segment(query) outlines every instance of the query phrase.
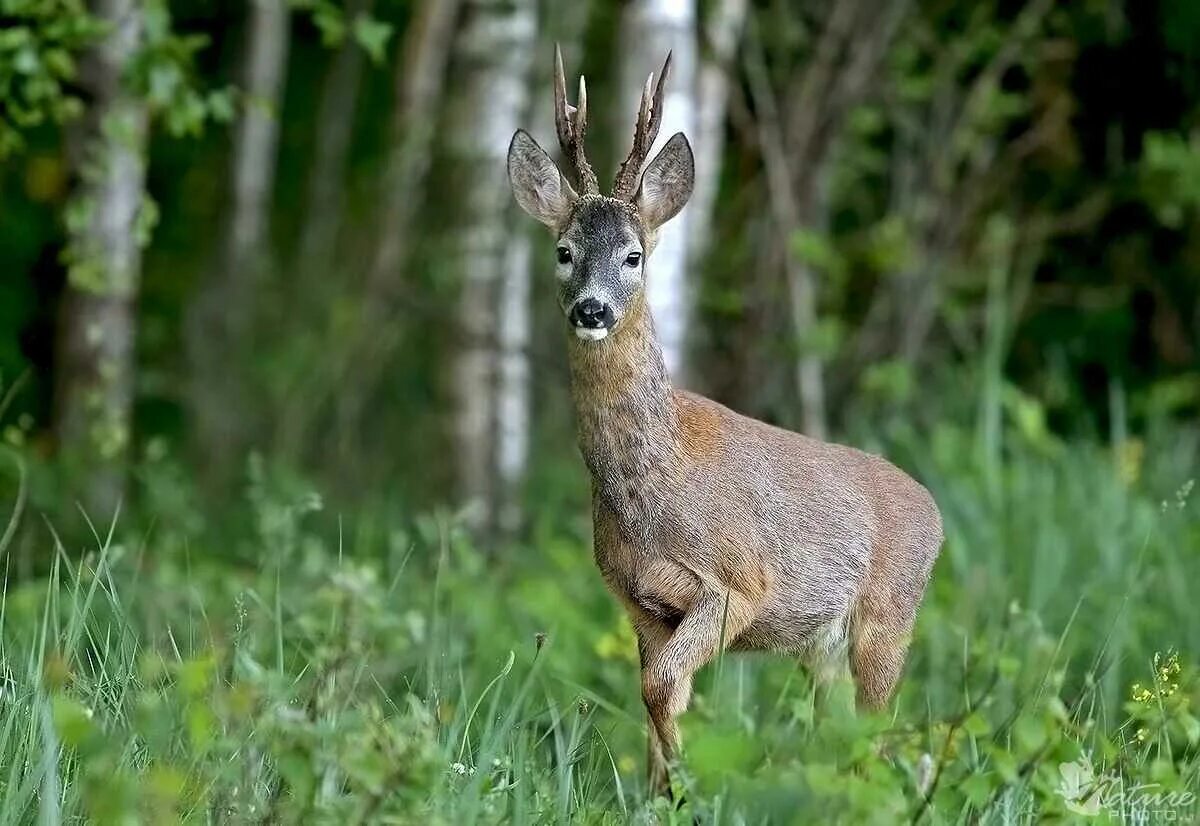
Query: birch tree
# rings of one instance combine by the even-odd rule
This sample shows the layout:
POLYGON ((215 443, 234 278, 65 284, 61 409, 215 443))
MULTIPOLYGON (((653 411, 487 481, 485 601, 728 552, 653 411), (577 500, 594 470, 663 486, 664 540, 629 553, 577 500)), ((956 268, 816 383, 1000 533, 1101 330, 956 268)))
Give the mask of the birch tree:
POLYGON ((708 251, 725 145, 725 126, 731 72, 736 72, 736 54, 747 11, 747 0, 718 0, 711 9, 702 26, 703 44, 697 75, 697 103, 694 146, 695 160, 695 183, 691 200, 687 257, 689 271, 698 276, 700 263, 708 251))
POLYGON ((422 0, 409 24, 394 69, 394 92, 390 142, 379 194, 381 205, 374 252, 363 289, 358 333, 338 355, 339 362, 332 368, 336 379, 330 385, 337 388, 336 433, 340 442, 361 431, 361 414, 380 382, 403 335, 402 329, 388 320, 394 317, 406 261, 411 251, 415 219, 424 195, 455 27, 461 8, 461 0, 422 0))
MULTIPOLYGON (((324 279, 333 260, 345 205, 345 175, 366 54, 355 37, 347 35, 339 46, 323 85, 318 109, 317 128, 313 165, 309 175, 309 184, 304 223, 298 246, 298 265, 307 276, 324 279)), ((346 9, 347 29, 353 32, 356 22, 369 16, 374 0, 350 0, 346 9)))
POLYGON ((386 302, 402 267, 411 239, 411 227, 419 199, 418 194, 427 174, 439 105, 444 87, 453 29, 459 15, 461 0, 423 0, 405 36, 402 53, 395 65, 391 144, 384 176, 383 203, 379 237, 367 287, 367 307, 386 302))
MULTIPOLYGON (((667 86, 659 143, 647 156, 653 158, 663 143, 676 132, 683 131, 690 137, 696 137, 697 115, 697 49, 695 4, 689 0, 635 0, 625 7, 621 23, 620 85, 625 97, 617 119, 619 140, 630 141, 632 123, 647 74, 658 67, 669 50, 672 54, 672 77, 667 86)), ((678 377, 686 372, 685 357, 686 338, 693 305, 692 285, 687 276, 687 255, 694 206, 688 205, 682 210, 662 233, 652 258, 646 289, 667 368, 672 376, 678 377)))
POLYGON ((513 244, 513 216, 504 162, 509 141, 528 109, 530 73, 536 39, 536 6, 534 0, 473 0, 465 4, 465 19, 456 44, 455 74, 459 90, 449 116, 448 142, 460 178, 457 182, 463 211, 460 235, 453 246, 462 283, 457 313, 459 342, 453 372, 456 411, 455 424, 460 495, 474 506, 475 526, 489 531, 497 526, 498 479, 495 446, 499 422, 504 415, 505 439, 528 428, 527 410, 500 405, 497 390, 501 368, 500 343, 521 341, 528 323, 527 289, 506 280, 505 271, 528 267, 513 244))
MULTIPOLYGON (((497 502, 497 523, 502 536, 511 536, 520 528, 522 517, 520 495, 527 471, 531 422, 530 394, 531 284, 535 268, 533 255, 535 235, 517 228, 508 243, 508 261, 501 278, 501 308, 504 321, 498 332, 498 346, 495 462, 498 485, 497 502)), ((549 58, 554 43, 559 43, 570 54, 578 54, 586 25, 589 3, 585 0, 558 5, 556 16, 544 18, 536 52, 539 58, 549 58)), ((535 133, 553 143, 554 128, 553 111, 549 96, 534 94, 527 103, 523 122, 534 124, 535 133)), ((535 60, 532 74, 539 79, 533 88, 544 91, 551 88, 552 76, 550 59, 535 60)))
POLYGON ((223 259, 196 305, 189 329, 192 364, 192 409, 201 453, 213 460, 237 454, 245 411, 235 401, 239 394, 237 371, 230 369, 236 353, 244 347, 261 270, 268 264, 270 204, 275 180, 279 123, 289 46, 290 18, 287 0, 256 0, 248 5, 250 14, 244 51, 243 87, 244 105, 234 133, 230 208, 223 259))
POLYGON ((61 452, 78 469, 78 498, 87 512, 96 519, 110 519, 123 495, 127 455, 131 437, 134 384, 135 309, 141 271, 141 247, 154 217, 144 197, 148 113, 144 101, 123 84, 145 37, 143 13, 137 0, 100 0, 94 12, 108 27, 79 74, 92 102, 83 129, 82 152, 78 160, 81 185, 69 214, 68 285, 62 312, 54 425, 61 452))

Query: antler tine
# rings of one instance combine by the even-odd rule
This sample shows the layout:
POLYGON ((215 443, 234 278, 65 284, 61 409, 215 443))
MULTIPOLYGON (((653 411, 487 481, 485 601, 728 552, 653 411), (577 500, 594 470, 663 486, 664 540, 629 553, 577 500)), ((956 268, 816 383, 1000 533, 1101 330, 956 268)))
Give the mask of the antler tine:
POLYGON ((556 130, 561 149, 569 154, 569 147, 571 143, 571 128, 566 97, 566 86, 565 75, 560 47, 556 43, 555 50, 555 68, 554 87, 555 121, 556 130))
POLYGON ((555 123, 557 135, 562 151, 574 166, 584 194, 598 194, 599 190, 596 176, 585 156, 584 145, 587 123, 586 83, 582 74, 579 81, 578 106, 573 106, 567 102, 565 74, 560 46, 555 45, 555 76, 554 83, 555 105, 555 123))
POLYGON ((619 168, 613 187, 613 197, 627 199, 631 197, 643 164, 658 134, 662 122, 665 85, 670 69, 673 54, 669 51, 655 85, 653 73, 648 77, 642 93, 632 147, 628 156, 619 168))

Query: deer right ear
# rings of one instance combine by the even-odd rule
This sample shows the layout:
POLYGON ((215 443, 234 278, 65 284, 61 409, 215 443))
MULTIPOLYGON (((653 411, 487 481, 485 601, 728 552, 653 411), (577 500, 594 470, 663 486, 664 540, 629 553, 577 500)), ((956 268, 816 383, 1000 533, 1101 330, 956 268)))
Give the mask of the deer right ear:
POLYGON ((510 183, 516 199, 523 210, 553 230, 560 230, 565 223, 578 196, 547 153, 523 130, 517 130, 512 139, 508 152, 507 166, 510 183))

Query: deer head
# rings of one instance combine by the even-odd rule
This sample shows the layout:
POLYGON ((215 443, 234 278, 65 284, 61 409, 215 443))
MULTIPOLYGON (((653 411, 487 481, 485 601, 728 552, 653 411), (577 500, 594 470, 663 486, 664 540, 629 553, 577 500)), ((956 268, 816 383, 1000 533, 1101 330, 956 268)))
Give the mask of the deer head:
POLYGON ((682 132, 673 135, 642 173, 642 168, 662 122, 664 86, 672 61, 669 53, 655 85, 653 74, 648 78, 642 94, 632 148, 619 169, 610 196, 600 194, 597 179, 585 155, 584 144, 587 126, 587 102, 585 78, 580 76, 576 106, 568 103, 561 52, 555 47, 555 124, 562 153, 574 168, 579 193, 546 152, 522 129, 514 134, 508 152, 508 176, 517 201, 523 209, 555 233, 559 306, 579 338, 596 342, 618 332, 630 309, 642 300, 646 260, 654 248, 658 229, 681 210, 692 192, 695 164, 690 146, 682 132))

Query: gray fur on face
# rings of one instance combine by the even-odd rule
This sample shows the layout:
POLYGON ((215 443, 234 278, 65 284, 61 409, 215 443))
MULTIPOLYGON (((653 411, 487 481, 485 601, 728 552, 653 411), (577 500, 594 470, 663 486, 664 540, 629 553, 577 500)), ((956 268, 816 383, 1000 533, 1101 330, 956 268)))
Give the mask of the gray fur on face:
POLYGON ((557 243, 570 249, 571 263, 559 265, 559 306, 567 315, 576 303, 585 298, 595 298, 611 308, 619 326, 629 304, 643 288, 644 247, 642 230, 636 213, 629 203, 602 196, 588 195, 579 199, 557 243), (625 261, 634 252, 643 254, 642 261, 634 268, 625 261))
POLYGON ((556 232, 559 244, 570 251, 571 261, 557 265, 560 309, 568 316, 577 302, 590 297, 606 305, 613 312, 615 330, 643 288, 645 261, 654 248, 658 229, 680 211, 690 196, 694 179, 694 162, 691 148, 683 133, 674 134, 644 170, 638 190, 632 200, 588 194, 579 197, 550 157, 526 132, 518 129, 509 145, 508 172, 514 195, 522 209, 556 232), (632 252, 641 255, 636 265, 629 264, 627 258, 632 252))

